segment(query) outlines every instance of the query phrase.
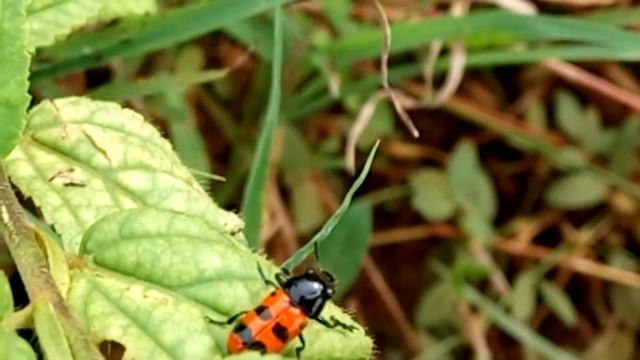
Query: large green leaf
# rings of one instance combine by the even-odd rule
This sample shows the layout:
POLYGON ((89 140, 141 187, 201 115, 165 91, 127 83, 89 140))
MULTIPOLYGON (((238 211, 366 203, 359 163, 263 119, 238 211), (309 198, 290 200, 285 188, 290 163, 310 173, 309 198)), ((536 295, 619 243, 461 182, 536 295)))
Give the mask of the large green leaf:
MULTIPOLYGON (((214 354, 223 354, 229 329, 206 325, 205 314, 220 320, 240 311, 253 308, 270 289, 262 281, 257 270, 259 264, 271 277, 279 268, 240 244, 229 235, 195 217, 171 211, 148 208, 138 208, 115 213, 99 221, 88 230, 82 244, 81 253, 90 257, 93 263, 84 268, 74 271, 68 299, 71 307, 94 333, 98 341, 109 339, 123 343, 132 357, 147 357, 173 359, 190 359, 209 358, 214 354)), ((304 333, 307 341, 304 359, 365 359, 370 355, 371 343, 362 330, 351 333, 339 330, 329 330, 313 322, 304 333)), ((348 323, 354 322, 330 303, 324 313, 327 318, 333 316, 348 323)), ((297 345, 293 344, 288 353, 297 345)))
POLYGON ((21 133, 25 125, 26 110, 29 102, 28 89, 28 73, 30 58, 25 47, 25 27, 26 21, 24 0, 0 0, 0 120, 2 124, 0 131, 0 158, 5 157, 19 141, 21 133))
POLYGON ((75 29, 85 25, 87 22, 96 17, 100 9, 104 7, 106 0, 32 0, 27 8, 28 16, 28 35, 26 43, 29 50, 50 45, 59 40, 67 36, 75 29))
POLYGON ((157 130, 136 113, 112 103, 72 97, 41 103, 30 112, 24 138, 6 160, 6 167, 11 179, 25 195, 30 196, 41 209, 46 221, 54 226, 61 236, 64 249, 73 252, 77 251, 83 232, 101 217, 120 210, 141 206, 151 206, 199 216, 212 226, 236 235, 241 240, 242 222, 236 215, 219 208, 199 185, 188 170, 182 165, 167 141, 161 137, 157 130))

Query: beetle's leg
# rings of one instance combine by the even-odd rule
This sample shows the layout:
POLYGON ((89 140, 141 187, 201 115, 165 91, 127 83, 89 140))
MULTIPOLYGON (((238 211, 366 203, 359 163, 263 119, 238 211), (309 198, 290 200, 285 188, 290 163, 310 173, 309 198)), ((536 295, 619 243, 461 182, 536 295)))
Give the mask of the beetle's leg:
POLYGON ((334 317, 331 317, 331 321, 325 319, 321 317, 317 317, 316 319, 319 323, 328 328, 336 328, 338 327, 346 330, 350 332, 354 331, 358 328, 357 327, 352 325, 346 324, 340 321, 334 317))
POLYGON ((262 268, 258 262, 257 267, 258 271, 263 282, 267 285, 271 286, 275 288, 278 288, 279 286, 271 280, 267 278, 262 268))
POLYGON ((299 337, 301 344, 300 346, 295 349, 296 354, 296 358, 299 360, 301 355, 301 352, 305 349, 306 345, 304 338, 302 334, 300 334, 299 337))
POLYGON ((205 318, 207 322, 218 325, 229 325, 233 323, 241 316, 247 313, 247 311, 245 310, 235 314, 226 320, 224 321, 219 321, 212 318, 207 315, 205 318))

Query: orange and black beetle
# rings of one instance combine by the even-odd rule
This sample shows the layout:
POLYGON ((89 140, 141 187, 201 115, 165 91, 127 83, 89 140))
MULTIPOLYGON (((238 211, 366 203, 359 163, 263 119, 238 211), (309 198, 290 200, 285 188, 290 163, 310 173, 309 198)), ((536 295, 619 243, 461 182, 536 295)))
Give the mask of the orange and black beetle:
POLYGON ((231 317, 226 321, 220 322, 207 318, 209 322, 222 325, 235 323, 238 318, 242 317, 229 335, 227 345, 229 353, 238 353, 248 350, 253 350, 265 353, 280 353, 289 342, 298 337, 302 345, 296 348, 296 355, 299 359, 301 351, 306 347, 302 331, 308 323, 308 319, 312 319, 329 328, 340 327, 349 331, 356 330, 355 326, 345 324, 332 317, 330 321, 321 317, 320 314, 326 302, 334 296, 335 278, 328 272, 309 269, 302 275, 291 277, 284 273, 280 273, 276 275, 277 284, 266 278, 260 266, 258 266, 259 273, 265 283, 275 288, 257 307, 250 311, 243 311, 231 317))

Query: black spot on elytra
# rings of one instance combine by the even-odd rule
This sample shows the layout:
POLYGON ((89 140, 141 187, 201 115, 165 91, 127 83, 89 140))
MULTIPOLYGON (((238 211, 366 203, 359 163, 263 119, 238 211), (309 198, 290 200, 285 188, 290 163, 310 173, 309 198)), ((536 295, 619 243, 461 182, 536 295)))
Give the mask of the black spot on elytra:
POLYGON ((256 314, 261 320, 266 321, 270 320, 272 317, 272 315, 270 311, 267 307, 263 305, 259 305, 254 310, 256 314))
POLYGON ((272 332, 276 338, 282 342, 282 343, 286 343, 288 341, 289 337, 289 332, 287 328, 278 322, 272 327, 272 332))
POLYGON ((252 342, 253 340, 253 335, 250 329, 243 323, 240 323, 234 327, 233 332, 234 333, 239 336, 243 343, 248 344, 252 342))
POLYGON ((264 343, 260 341, 255 341, 248 346, 249 350, 251 350, 258 351, 262 353, 266 353, 266 347, 264 343))

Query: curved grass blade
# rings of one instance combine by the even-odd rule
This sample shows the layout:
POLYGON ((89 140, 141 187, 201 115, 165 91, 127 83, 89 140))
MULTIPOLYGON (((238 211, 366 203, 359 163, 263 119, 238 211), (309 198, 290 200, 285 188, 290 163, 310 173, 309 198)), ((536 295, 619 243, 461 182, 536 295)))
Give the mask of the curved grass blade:
POLYGON ((369 154, 363 169, 348 191, 339 207, 332 215, 323 227, 311 240, 298 250, 283 264, 283 268, 290 270, 300 264, 314 249, 316 242, 318 245, 328 237, 339 222, 344 214, 347 210, 355 193, 363 183, 367 176, 371 167, 374 158, 380 142, 379 139, 374 145, 369 154))
POLYGON ((241 210, 245 220, 245 236, 251 249, 257 247, 261 224, 263 196, 269 165, 269 157, 275 131, 280 113, 283 52, 282 13, 282 9, 278 5, 275 10, 274 25, 274 41, 271 86, 269 100, 266 112, 264 126, 261 130, 258 144, 249 175, 248 181, 244 191, 241 210))

